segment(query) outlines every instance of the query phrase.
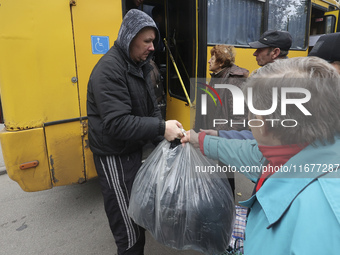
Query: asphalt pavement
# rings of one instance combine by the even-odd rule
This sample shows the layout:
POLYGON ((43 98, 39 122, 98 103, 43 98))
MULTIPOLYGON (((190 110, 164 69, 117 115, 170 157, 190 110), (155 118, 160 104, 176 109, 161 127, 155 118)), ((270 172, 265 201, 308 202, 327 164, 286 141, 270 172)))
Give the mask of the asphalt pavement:
MULTIPOLYGON (((1 242, 0 251, 0 255, 98 255, 116 255, 116 248, 113 237, 110 231, 106 216, 104 210, 102 198, 99 185, 96 178, 82 185, 78 184, 64 187, 56 187, 50 190, 29 193, 22 191, 18 184, 9 179, 8 175, 0 175, 0 204, 1 208, 0 225, 0 238, 1 242)), ((147 239, 145 249, 145 255, 173 255, 177 254, 190 255, 198 255, 202 253, 194 251, 179 251, 172 249, 160 244, 153 239, 151 235, 147 231, 147 239)))
MULTIPOLYGON (((61 255, 65 254, 74 255, 116 255, 116 247, 107 220, 104 210, 102 197, 97 179, 94 179, 84 184, 79 184, 68 186, 58 187, 48 190, 30 193, 22 191, 17 183, 9 179, 8 175, 5 174, 0 176, 0 236, 1 243, 0 250, 0 255, 61 255)), ((202 253, 194 251, 178 251, 167 247, 155 241, 147 231, 147 239, 145 250, 145 255, 173 255, 177 254, 190 255, 198 255, 202 253)))

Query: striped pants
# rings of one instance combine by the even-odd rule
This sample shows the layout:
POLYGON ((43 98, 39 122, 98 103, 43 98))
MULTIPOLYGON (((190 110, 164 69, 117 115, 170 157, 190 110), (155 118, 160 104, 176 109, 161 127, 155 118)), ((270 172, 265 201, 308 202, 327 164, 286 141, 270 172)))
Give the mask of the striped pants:
POLYGON ((135 224, 128 215, 127 211, 132 187, 135 176, 141 164, 141 152, 136 152, 125 156, 102 156, 94 155, 94 160, 104 200, 105 211, 108 218, 111 230, 115 239, 118 250, 118 255, 140 255, 144 254, 145 234, 145 230, 141 227, 135 224))

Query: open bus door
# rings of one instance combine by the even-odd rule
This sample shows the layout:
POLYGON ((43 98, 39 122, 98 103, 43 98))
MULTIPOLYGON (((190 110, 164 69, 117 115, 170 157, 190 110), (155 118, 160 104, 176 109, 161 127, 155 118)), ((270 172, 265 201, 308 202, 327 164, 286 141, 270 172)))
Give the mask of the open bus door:
MULTIPOLYGON (((168 72, 167 79, 168 88, 167 109, 167 119, 176 119, 181 120, 185 129, 190 129, 193 125, 195 97, 195 84, 191 84, 191 78, 197 77, 200 71, 199 67, 204 63, 204 68, 206 61, 199 61, 199 38, 198 8, 198 1, 191 0, 187 1, 176 0, 174 1, 168 1, 167 8, 167 36, 166 38, 168 46, 167 68, 168 72)), ((205 49, 200 53, 205 54, 205 49)), ((204 42, 200 41, 201 46, 204 42)), ((205 71, 205 68, 200 69, 205 71)))
POLYGON ((182 123, 185 129, 190 129, 193 125, 193 118, 195 110, 195 84, 191 84, 190 79, 200 76, 205 76, 206 68, 206 16, 204 12, 208 3, 204 0, 189 0, 185 1, 179 0, 144 0, 140 9, 152 16, 152 10, 159 7, 163 8, 163 21, 158 23, 161 37, 166 40, 161 41, 163 52, 155 52, 156 61, 162 72, 166 87, 167 100, 166 101, 166 119, 177 119, 182 123))
POLYGON ((166 38, 168 46, 167 69, 168 98, 167 103, 167 119, 179 119, 186 120, 182 123, 185 129, 188 129, 192 126, 189 121, 190 119, 190 109, 192 105, 193 98, 190 98, 190 94, 194 88, 190 88, 190 78, 193 78, 197 76, 197 69, 196 65, 197 57, 196 19, 196 1, 184 1, 176 0, 167 2, 167 36, 166 38))
POLYGON ((122 6, 121 1, 99 0, 81 0, 78 5, 76 0, 70 7, 71 12, 75 50, 76 64, 77 73, 79 88, 79 100, 81 115, 81 119, 80 126, 82 142, 81 146, 83 151, 84 169, 84 180, 88 180, 97 176, 93 160, 93 155, 89 147, 88 134, 88 128, 86 104, 87 98, 87 88, 88 80, 93 68, 98 61, 110 48, 114 43, 118 35, 119 28, 122 21, 122 6), (98 11, 94 11, 94 7, 98 7, 98 11))
POLYGON ((332 33, 340 32, 339 19, 339 4, 337 3, 332 4, 327 2, 321 1, 316 1, 312 4, 311 23, 310 29, 309 46, 309 51, 311 50, 321 35, 332 33))

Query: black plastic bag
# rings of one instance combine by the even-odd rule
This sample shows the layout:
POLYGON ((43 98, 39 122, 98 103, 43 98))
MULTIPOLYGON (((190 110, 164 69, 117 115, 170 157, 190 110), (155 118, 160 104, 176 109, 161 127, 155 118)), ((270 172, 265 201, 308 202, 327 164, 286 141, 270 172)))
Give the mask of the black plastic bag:
POLYGON ((173 248, 183 250, 191 249, 200 251, 207 254, 217 254, 226 251, 230 242, 235 212, 232 192, 225 174, 211 171, 217 164, 209 160, 190 144, 180 145, 172 149, 169 142, 163 140, 147 159, 138 172, 133 185, 128 212, 130 217, 139 225, 148 230, 158 242, 173 248), (206 170, 210 167, 210 171, 206 170))

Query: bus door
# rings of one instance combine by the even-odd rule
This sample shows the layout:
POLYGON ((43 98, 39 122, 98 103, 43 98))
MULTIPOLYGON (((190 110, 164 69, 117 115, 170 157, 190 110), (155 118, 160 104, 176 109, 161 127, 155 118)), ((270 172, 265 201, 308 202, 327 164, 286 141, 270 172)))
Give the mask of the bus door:
MULTIPOLYGON (((193 124, 193 118, 189 118, 194 115, 195 88, 195 84, 191 84, 190 79, 197 77, 198 71, 198 11, 198 1, 190 0, 187 1, 176 0, 172 1, 168 1, 166 8, 167 26, 166 40, 167 46, 167 87, 168 91, 167 104, 167 119, 177 119, 182 122, 185 129, 191 128, 193 124)), ((205 55, 205 50, 201 52, 205 55)), ((201 69, 205 70, 205 65, 201 69)), ((204 39, 201 43, 205 43, 204 39)))
POLYGON ((122 19, 122 6, 121 1, 103 0, 83 0, 81 1, 76 1, 70 6, 72 21, 74 41, 75 55, 77 75, 77 80, 79 91, 79 106, 81 119, 79 129, 81 133, 83 153, 84 167, 84 178, 87 180, 96 176, 97 174, 94 166, 92 153, 89 147, 88 136, 88 127, 86 106, 87 90, 88 80, 93 68, 100 58, 110 49, 117 37, 122 19))
MULTIPOLYGON (((166 99, 166 110, 165 115, 166 119, 175 119, 181 122, 186 130, 193 126, 190 120, 190 112, 194 109, 195 93, 195 86, 190 84, 190 79, 197 77, 198 70, 199 66, 198 61, 198 29, 199 25, 198 16, 199 5, 206 1, 201 1, 189 0, 185 1, 177 0, 144 0, 139 9, 150 15, 156 23, 160 32, 161 41, 155 50, 154 58, 163 76, 167 98, 166 99), (192 98, 189 97, 192 93, 192 98)), ((202 36, 203 40, 200 40, 200 45, 204 45, 202 52, 205 56, 206 39, 202 36)), ((206 61, 202 61, 204 68, 202 68, 204 74, 206 61)), ((201 19, 205 19, 205 16, 201 15, 201 19)))

